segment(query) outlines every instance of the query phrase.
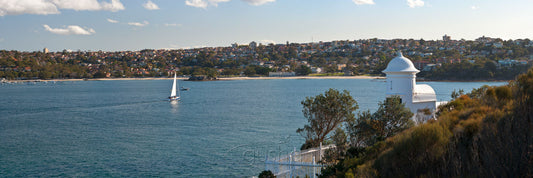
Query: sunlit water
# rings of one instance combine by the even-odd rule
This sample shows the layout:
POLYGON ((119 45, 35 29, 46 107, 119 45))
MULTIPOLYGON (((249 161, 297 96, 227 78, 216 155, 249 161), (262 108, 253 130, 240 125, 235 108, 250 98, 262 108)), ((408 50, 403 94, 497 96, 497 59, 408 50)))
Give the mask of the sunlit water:
MULTIPOLYGON (((296 133, 296 129, 307 123, 301 112, 302 108, 300 102, 307 96, 314 96, 332 88, 349 90, 359 104, 360 111, 369 109, 375 111, 379 102, 385 99, 385 82, 381 80, 347 79, 316 79, 314 80, 256 80, 234 81, 191 82, 179 81, 181 85, 192 89, 181 92, 182 100, 178 103, 171 103, 165 100, 170 90, 171 80, 135 81, 95 81, 24 84, 4 84, 0 86, 0 177, 74 176, 100 177, 105 176, 136 177, 159 176, 186 177, 237 177, 257 175, 264 167, 265 153, 286 154, 303 143, 303 139, 296 133)), ((436 90, 438 101, 449 101, 451 92, 455 89, 463 89, 467 92, 483 85, 502 85, 506 82, 422 82, 432 86, 436 90)))

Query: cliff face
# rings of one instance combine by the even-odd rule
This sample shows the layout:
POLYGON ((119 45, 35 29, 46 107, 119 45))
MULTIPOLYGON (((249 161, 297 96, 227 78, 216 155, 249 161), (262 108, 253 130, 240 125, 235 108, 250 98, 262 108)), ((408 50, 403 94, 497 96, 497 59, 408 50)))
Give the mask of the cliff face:
MULTIPOLYGON (((447 154, 442 159, 445 164, 442 169, 436 169, 440 175, 447 176, 458 176, 469 175, 482 177, 486 176, 495 177, 529 177, 533 176, 533 73, 531 69, 527 74, 521 75, 507 86, 497 87, 493 90, 489 88, 484 90, 484 93, 478 97, 479 105, 470 108, 475 108, 486 107, 487 111, 479 124, 479 130, 470 134, 454 134, 453 139, 448 146, 447 154)), ((470 116, 465 118, 466 122, 475 118, 475 116, 470 116)))
POLYGON ((381 176, 388 177, 404 176, 409 177, 429 176, 448 177, 462 177, 466 176, 483 177, 533 177, 533 69, 526 74, 522 75, 506 86, 494 87, 483 87, 459 98, 442 107, 437 121, 416 127, 398 136, 388 140, 391 149, 383 151, 374 162, 373 166, 381 176), (417 136, 423 138, 417 140, 417 136))
POLYGON ((350 158, 343 161, 343 171, 337 170, 336 175, 371 177, 377 176, 382 177, 533 177, 533 68, 505 86, 491 87, 486 86, 475 90, 471 94, 464 95, 439 108, 438 120, 414 127, 379 144, 366 148, 365 156, 350 158))

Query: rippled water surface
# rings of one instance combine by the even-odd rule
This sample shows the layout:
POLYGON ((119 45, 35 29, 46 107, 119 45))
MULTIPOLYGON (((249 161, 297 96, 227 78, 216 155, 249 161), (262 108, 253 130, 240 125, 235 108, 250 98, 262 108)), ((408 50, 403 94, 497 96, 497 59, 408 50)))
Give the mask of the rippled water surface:
MULTIPOLYGON (((191 91, 181 91, 182 99, 179 103, 172 103, 165 100, 170 91, 171 80, 99 81, 11 84, 0 85, 0 175, 8 177, 19 176, 27 177, 44 176, 84 176, 95 177, 108 176, 135 176, 210 177, 216 176, 229 177, 237 177, 257 175, 264 167, 265 153, 286 154, 303 143, 303 139, 295 133, 296 129, 307 123, 301 112, 302 108, 300 102, 307 96, 314 96, 323 92, 330 88, 349 90, 359 104, 361 110, 376 110, 378 102, 384 99, 385 83, 381 80, 347 79, 315 79, 313 80, 260 80, 193 82, 180 81, 180 85, 191 88, 191 91)), ((435 89, 439 101, 449 100, 451 92, 455 89, 464 89, 468 91, 486 84, 503 86, 504 82, 425 82, 435 89)))

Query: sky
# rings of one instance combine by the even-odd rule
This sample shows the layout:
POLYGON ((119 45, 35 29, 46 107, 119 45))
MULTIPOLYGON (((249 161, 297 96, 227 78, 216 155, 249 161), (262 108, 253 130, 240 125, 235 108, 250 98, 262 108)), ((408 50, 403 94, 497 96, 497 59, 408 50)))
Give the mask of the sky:
POLYGON ((0 0, 0 50, 39 51, 46 47, 51 51, 73 50, 90 51, 114 51, 152 49, 178 49, 208 47, 229 46, 233 43, 247 44, 253 41, 264 44, 275 43, 305 43, 323 41, 368 39, 372 38, 387 39, 413 39, 436 40, 446 34, 455 39, 471 40, 484 36, 505 39, 533 39, 533 0, 0 0))

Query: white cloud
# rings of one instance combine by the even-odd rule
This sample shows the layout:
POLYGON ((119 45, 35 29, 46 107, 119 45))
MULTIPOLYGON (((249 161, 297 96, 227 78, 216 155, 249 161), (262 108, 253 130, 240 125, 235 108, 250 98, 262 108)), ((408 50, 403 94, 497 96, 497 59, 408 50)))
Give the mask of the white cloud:
POLYGON ((141 23, 139 22, 128 22, 128 25, 140 27, 143 27, 149 24, 149 22, 147 21, 145 21, 141 23))
POLYGON ((171 23, 165 23, 164 26, 171 27, 179 27, 177 26, 181 27, 182 25, 181 24, 171 23))
POLYGON ((146 9, 151 10, 158 10, 159 8, 157 5, 150 0, 149 0, 144 4, 143 3, 143 7, 146 9))
POLYGON ((91 28, 86 28, 86 29, 76 25, 70 25, 65 28, 52 28, 46 24, 42 26, 46 29, 45 30, 55 34, 64 35, 91 35, 95 33, 95 30, 91 28))
MULTIPOLYGON (((213 6, 217 7, 219 3, 225 2, 229 2, 231 0, 186 0, 185 3, 186 5, 199 8, 203 8, 205 9, 209 6, 213 6)), ((270 2, 274 2, 277 0, 241 0, 251 5, 257 6, 265 4, 270 2)))
POLYGON ((67 9, 79 11, 85 10, 89 10, 93 11, 98 10, 103 10, 115 12, 121 10, 125 9, 122 3, 118 0, 111 0, 107 2, 98 2, 98 0, 0 0, 0 16, 9 15, 32 14, 42 15, 53 14, 58 14, 61 12, 57 9, 67 9))
POLYGON ((375 4, 374 1, 375 0, 352 0, 355 4, 360 5, 368 5, 366 4, 370 5, 375 4))
POLYGON ((423 7, 424 5, 424 1, 420 0, 407 0, 407 3, 409 7, 414 8, 419 7, 423 7))
POLYGON ((472 10, 476 10, 480 8, 477 6, 472 6, 471 8, 472 10))
POLYGON ((118 23, 119 21, 111 19, 108 18, 107 21, 111 23, 118 23))
POLYGON ((208 3, 203 0, 186 0, 185 3, 186 5, 199 8, 205 8, 203 9, 207 8, 208 4, 208 3))
POLYGON ((272 40, 261 40, 258 42, 264 45, 272 44, 276 44, 276 42, 272 40))
POLYGON ((101 3, 101 5, 102 9, 100 10, 105 10, 115 12, 120 10, 124 10, 125 8, 121 2, 119 1, 121 0, 111 0, 111 2, 109 3, 105 2, 101 3))
POLYGON ((208 0, 209 4, 210 4, 216 7, 218 6, 218 3, 223 2, 228 2, 231 0, 208 0))
POLYGON ((52 1, 58 8, 65 9, 69 9, 78 11, 81 10, 98 10, 101 8, 99 3, 95 0, 81 0, 77 1, 67 0, 52 0, 52 1))
POLYGON ((32 14, 44 15, 51 14, 58 14, 60 13, 57 8, 54 4, 46 0, 0 0, 0 16, 9 15, 32 14))
POLYGON ((102 10, 110 11, 114 12, 125 9, 123 5, 120 1, 121 0, 112 0, 109 2, 101 2, 101 3, 96 0, 75 0, 77 1, 69 0, 52 0, 52 1, 58 8, 63 9, 69 9, 79 11, 87 10, 91 11, 102 10))
POLYGON ((265 4, 270 2, 274 2, 277 0, 242 0, 252 5, 257 6, 265 4))

